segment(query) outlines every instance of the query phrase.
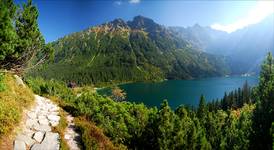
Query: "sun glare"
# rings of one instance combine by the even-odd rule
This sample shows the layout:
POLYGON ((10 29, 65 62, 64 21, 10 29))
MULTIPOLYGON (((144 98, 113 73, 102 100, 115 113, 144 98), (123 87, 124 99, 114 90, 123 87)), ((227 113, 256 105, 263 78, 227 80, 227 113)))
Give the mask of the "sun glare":
POLYGON ((211 28, 218 30, 226 31, 226 32, 230 33, 242 28, 243 28, 249 25, 258 23, 259 22, 265 18, 273 13, 274 13, 274 1, 258 1, 256 6, 251 10, 249 12, 246 17, 233 23, 225 25, 218 24, 218 23, 211 25, 211 28))

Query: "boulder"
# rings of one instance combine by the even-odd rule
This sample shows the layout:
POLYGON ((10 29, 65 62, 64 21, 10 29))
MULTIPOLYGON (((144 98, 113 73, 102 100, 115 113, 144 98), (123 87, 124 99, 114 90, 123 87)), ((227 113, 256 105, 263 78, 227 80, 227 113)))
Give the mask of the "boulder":
POLYGON ((14 74, 15 81, 18 86, 22 86, 24 89, 26 87, 23 81, 19 76, 15 75, 14 74))

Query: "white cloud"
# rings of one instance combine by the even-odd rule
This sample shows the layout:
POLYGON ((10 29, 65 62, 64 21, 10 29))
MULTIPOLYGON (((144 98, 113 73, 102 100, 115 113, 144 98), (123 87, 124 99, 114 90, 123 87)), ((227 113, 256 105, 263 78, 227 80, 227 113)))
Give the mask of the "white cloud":
POLYGON ((123 4, 123 2, 121 1, 114 1, 114 4, 119 5, 119 6, 123 4))
POLYGON ((141 2, 141 0, 129 0, 129 3, 133 4, 137 4, 141 2))
POLYGON ((230 24, 224 25, 216 23, 212 25, 211 24, 211 28, 218 30, 226 31, 226 32, 230 33, 242 28, 243 28, 252 24, 254 24, 258 23, 271 14, 274 13, 274 2, 272 1, 258 1, 257 4, 254 9, 250 10, 250 11, 245 18, 242 18, 242 19, 230 24))

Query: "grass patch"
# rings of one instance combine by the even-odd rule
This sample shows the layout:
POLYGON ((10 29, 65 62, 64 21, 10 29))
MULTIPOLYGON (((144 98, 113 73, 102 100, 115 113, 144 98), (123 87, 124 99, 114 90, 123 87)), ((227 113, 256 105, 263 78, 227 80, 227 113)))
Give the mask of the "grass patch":
POLYGON ((4 136, 8 136, 13 128, 20 122, 22 115, 23 109, 29 107, 34 101, 34 97, 32 91, 28 88, 23 88, 23 87, 16 84, 14 77, 10 74, 1 74, 1 82, 0 86, 5 87, 5 90, 1 91, 0 92, 0 140, 4 136))
POLYGON ((0 92, 3 92, 6 88, 6 87, 3 81, 4 79, 4 74, 2 73, 0 73, 0 92))

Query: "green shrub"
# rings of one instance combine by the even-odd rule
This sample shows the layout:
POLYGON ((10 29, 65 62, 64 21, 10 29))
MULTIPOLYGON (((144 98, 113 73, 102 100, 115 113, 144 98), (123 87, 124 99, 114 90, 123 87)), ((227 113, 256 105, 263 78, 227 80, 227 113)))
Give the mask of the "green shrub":
POLYGON ((41 78, 33 78, 31 77, 26 79, 26 82, 30 88, 34 91, 34 93, 42 95, 55 96, 56 96, 64 100, 71 100, 74 95, 73 91, 71 89, 67 88, 66 84, 63 82, 52 80, 47 80, 47 81, 41 78))

